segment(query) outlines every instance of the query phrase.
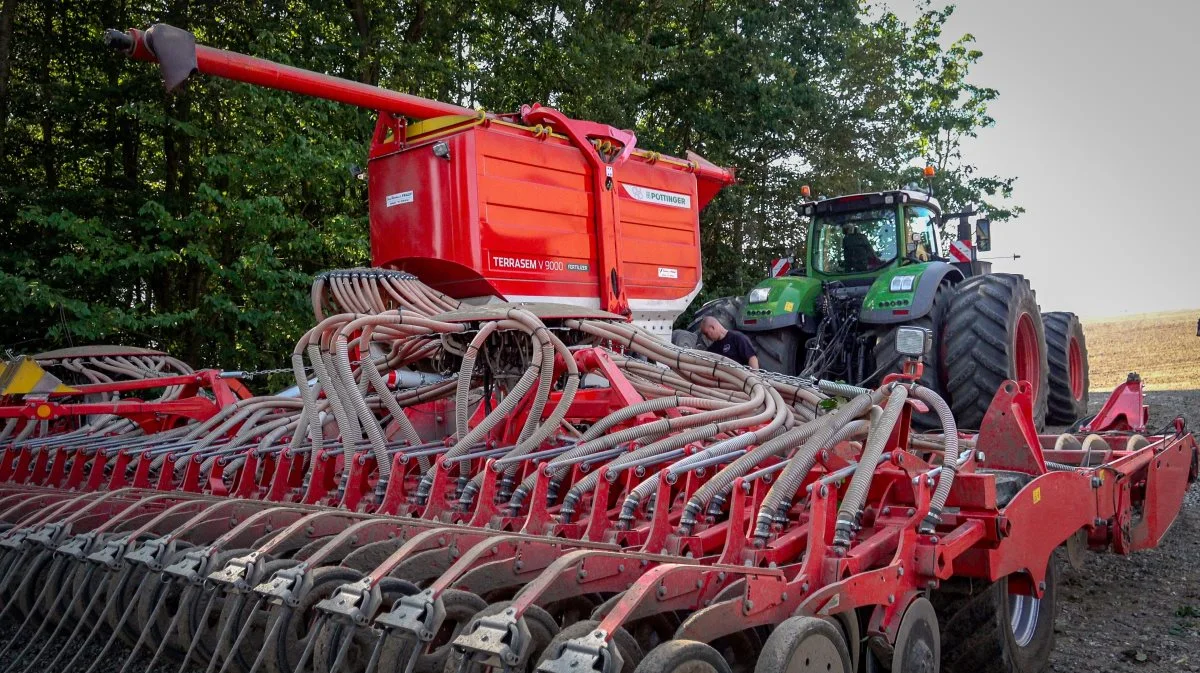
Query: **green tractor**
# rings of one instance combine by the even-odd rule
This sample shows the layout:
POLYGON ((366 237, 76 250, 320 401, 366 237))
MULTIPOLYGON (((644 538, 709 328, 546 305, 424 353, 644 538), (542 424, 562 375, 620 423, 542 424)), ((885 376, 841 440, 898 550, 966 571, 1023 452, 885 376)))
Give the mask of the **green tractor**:
MULTIPOLYGON (((1075 314, 1062 312, 1041 313, 1028 280, 1019 275, 991 273, 991 263, 978 260, 975 252, 990 250, 990 223, 972 212, 943 214, 935 198, 919 191, 899 190, 837 197, 806 203, 802 208, 809 221, 806 250, 789 270, 785 260, 776 265, 779 273, 760 282, 744 296, 719 298, 701 306, 687 332, 675 335, 679 345, 707 347, 698 325, 708 315, 751 338, 763 369, 791 375, 817 377, 876 387, 888 373, 901 371, 903 357, 896 351, 895 332, 901 326, 920 326, 932 333, 932 347, 926 359, 921 383, 943 393, 962 428, 977 428, 1003 379, 1026 380, 1033 386, 1035 418, 1039 424, 1068 425, 1083 417, 1087 412, 1088 364, 1083 330, 1075 314), (939 233, 944 223, 958 220, 958 238, 939 255, 939 233)), ((932 425, 932 415, 917 420, 922 425, 932 425)))

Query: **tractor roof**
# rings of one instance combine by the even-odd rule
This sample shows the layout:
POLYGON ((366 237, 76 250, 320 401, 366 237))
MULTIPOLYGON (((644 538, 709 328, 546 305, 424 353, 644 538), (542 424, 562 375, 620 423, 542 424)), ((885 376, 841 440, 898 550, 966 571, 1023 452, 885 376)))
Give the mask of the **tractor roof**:
POLYGON ((913 190, 894 190, 888 191, 864 193, 841 196, 820 200, 806 208, 806 214, 823 214, 848 211, 894 204, 898 202, 929 206, 940 212, 940 205, 936 199, 925 193, 913 190))

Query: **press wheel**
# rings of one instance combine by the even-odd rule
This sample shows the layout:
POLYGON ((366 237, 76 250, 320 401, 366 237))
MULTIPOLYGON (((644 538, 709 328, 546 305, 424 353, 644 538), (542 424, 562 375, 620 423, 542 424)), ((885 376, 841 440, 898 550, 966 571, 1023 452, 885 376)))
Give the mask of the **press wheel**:
POLYGON ((796 616, 788 619, 774 629, 764 646, 754 673, 854 673, 848 646, 840 629, 829 621, 809 616, 796 616))
POLYGON ((671 640, 656 647, 647 654, 635 670, 635 673, 731 673, 731 668, 716 649, 704 643, 687 640, 671 640))

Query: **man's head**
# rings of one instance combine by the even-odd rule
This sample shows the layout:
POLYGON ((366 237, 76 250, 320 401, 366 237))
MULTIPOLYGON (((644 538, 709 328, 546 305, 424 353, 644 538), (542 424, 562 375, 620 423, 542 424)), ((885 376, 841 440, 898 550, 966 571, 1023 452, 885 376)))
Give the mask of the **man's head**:
POLYGON ((705 316, 701 322, 700 329, 701 333, 712 342, 716 342, 725 337, 728 331, 717 319, 711 316, 705 316))

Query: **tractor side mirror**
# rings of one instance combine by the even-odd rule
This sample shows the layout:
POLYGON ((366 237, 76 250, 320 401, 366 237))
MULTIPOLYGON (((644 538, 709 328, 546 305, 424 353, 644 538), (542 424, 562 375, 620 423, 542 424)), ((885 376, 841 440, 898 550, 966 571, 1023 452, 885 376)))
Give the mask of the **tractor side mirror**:
POLYGON ((991 250, 990 241, 990 220, 985 218, 981 218, 976 221, 976 249, 981 252, 987 252, 991 250))

